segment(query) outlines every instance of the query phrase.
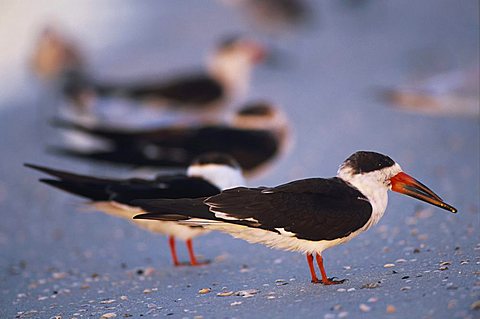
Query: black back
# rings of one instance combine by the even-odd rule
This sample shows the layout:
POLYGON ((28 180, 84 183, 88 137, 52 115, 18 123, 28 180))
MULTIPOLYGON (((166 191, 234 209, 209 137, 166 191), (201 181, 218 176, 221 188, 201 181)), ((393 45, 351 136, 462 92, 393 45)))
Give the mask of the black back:
POLYGON ((280 149, 280 141, 275 134, 267 130, 252 130, 236 128, 221 125, 189 128, 165 128, 137 131, 132 131, 110 128, 89 128, 81 125, 63 121, 57 121, 57 125, 76 129, 109 140, 113 145, 113 150, 85 153, 67 149, 59 149, 55 151, 65 155, 140 166, 145 165, 161 167, 186 167, 199 155, 210 152, 218 152, 227 154, 236 159, 242 168, 247 171, 255 168, 273 158, 280 149))
POLYGON ((178 103, 180 107, 183 104, 193 104, 200 106, 208 104, 222 98, 225 93, 223 88, 218 81, 206 74, 200 73, 198 74, 175 78, 165 82, 130 85, 97 84, 96 91, 99 95, 104 96, 115 94, 120 94, 133 99, 140 99, 155 98, 167 100, 173 103, 178 103))
POLYGON ((219 194, 206 199, 154 200, 134 200, 134 204, 151 213, 135 217, 146 219, 162 219, 162 215, 168 218, 185 219, 183 216, 221 221, 226 223, 239 224, 249 227, 262 229, 280 233, 279 228, 292 233, 296 238, 315 241, 336 239, 345 237, 364 226, 371 217, 372 207, 367 198, 357 190, 338 178, 325 179, 317 178, 296 181, 271 188, 248 188, 242 187, 226 190, 219 194), (221 213, 227 217, 222 218, 221 213))

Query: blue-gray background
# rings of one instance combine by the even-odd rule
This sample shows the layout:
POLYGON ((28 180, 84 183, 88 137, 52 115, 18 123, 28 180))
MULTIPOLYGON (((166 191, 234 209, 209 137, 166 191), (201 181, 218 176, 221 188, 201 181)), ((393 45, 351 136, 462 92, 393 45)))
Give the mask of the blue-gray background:
MULTIPOLYGON (((28 59, 38 34, 45 24, 54 22, 69 32, 81 44, 95 76, 126 79, 170 71, 180 66, 199 66, 213 41, 224 34, 241 31, 255 33, 238 11, 217 1, 67 1, 9 1, 0 2, 0 318, 48 318, 58 314, 64 318, 100 317, 103 313, 114 312, 118 317, 131 316, 246 318, 283 317, 325 318, 478 318, 479 311, 470 308, 480 297, 479 258, 480 132, 478 118, 433 117, 400 112, 376 98, 376 89, 406 83, 412 73, 433 73, 478 64, 479 44, 479 6, 477 1, 367 1, 351 6, 348 1, 312 2, 316 20, 309 27, 268 38, 285 59, 277 68, 261 67, 255 71, 250 96, 270 99, 283 107, 294 127, 295 142, 289 154, 279 159, 268 173, 248 182, 252 185, 272 185, 308 176, 333 176, 340 162, 356 150, 374 150, 388 154, 401 164, 405 171, 418 178, 459 209, 459 214, 454 215, 393 193, 386 214, 378 226, 350 243, 325 252, 327 273, 350 280, 342 286, 311 285, 304 256, 249 244, 222 234, 210 234, 195 241, 197 252, 215 261, 203 268, 172 268, 165 238, 138 230, 127 222, 96 213, 80 212, 81 200, 42 185, 36 181, 39 175, 22 167, 23 162, 41 163, 84 172, 108 175, 123 174, 124 170, 53 157, 45 153, 45 146, 59 141, 56 131, 48 127, 47 121, 55 107, 47 104, 53 99, 28 71, 28 59), (257 289, 258 293, 252 298, 215 296, 218 291, 257 289), (198 289, 212 287, 212 293, 200 295, 198 289), (380 282, 374 289, 361 288, 365 285, 380 282), (387 314, 387 304, 395 307, 395 313, 387 314), (383 268, 386 263, 395 263, 395 268, 383 268), (285 279, 287 284, 278 284, 276 279, 285 279)), ((187 259, 183 245, 178 243, 181 259, 187 259)))

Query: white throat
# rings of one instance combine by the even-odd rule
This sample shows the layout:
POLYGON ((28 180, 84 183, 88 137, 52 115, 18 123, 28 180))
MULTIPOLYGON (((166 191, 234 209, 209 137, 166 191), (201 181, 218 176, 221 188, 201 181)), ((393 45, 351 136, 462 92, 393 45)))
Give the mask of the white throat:
POLYGON ((347 166, 341 166, 337 173, 337 176, 357 189, 368 199, 371 204, 373 209, 371 218, 365 226, 363 230, 365 230, 378 223, 385 211, 388 203, 388 191, 391 187, 390 178, 402 171, 401 167, 397 163, 392 166, 366 173, 360 173, 354 174, 352 168, 347 166))
POLYGON ((187 171, 187 175, 191 177, 198 177, 202 178, 206 180, 223 190, 240 186, 244 186, 245 184, 244 178, 240 170, 241 169, 236 169, 229 166, 216 164, 208 164, 204 165, 191 165, 187 171))

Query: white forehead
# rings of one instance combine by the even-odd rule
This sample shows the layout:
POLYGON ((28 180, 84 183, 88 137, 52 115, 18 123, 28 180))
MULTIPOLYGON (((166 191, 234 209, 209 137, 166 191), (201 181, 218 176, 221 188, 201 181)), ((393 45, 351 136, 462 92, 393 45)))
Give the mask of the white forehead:
POLYGON ((403 171, 399 164, 395 163, 395 164, 389 167, 383 168, 379 170, 370 172, 371 173, 376 173, 380 181, 381 180, 388 180, 399 173, 403 171))

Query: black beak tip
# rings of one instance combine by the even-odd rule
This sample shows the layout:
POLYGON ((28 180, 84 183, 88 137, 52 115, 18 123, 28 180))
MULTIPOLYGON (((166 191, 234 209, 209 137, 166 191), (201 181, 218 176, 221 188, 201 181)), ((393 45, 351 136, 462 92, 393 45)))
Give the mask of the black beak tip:
POLYGON ((447 204, 442 203, 441 207, 451 212, 452 213, 457 213, 458 211, 457 209, 452 206, 451 206, 447 204))

